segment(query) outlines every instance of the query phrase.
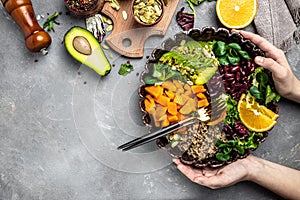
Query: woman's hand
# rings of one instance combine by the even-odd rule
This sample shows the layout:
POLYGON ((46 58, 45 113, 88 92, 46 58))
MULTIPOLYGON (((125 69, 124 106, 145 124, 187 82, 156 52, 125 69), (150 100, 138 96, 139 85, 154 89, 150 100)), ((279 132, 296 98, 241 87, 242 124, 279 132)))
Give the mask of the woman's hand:
POLYGON ((250 32, 242 31, 238 31, 242 36, 250 40, 265 52, 266 57, 257 56, 255 59, 255 63, 271 71, 275 85, 276 89, 280 95, 286 98, 300 103, 300 82, 297 78, 293 73, 283 51, 277 48, 265 39, 258 35, 250 32))
POLYGON ((177 168, 186 176, 192 181, 199 184, 210 188, 213 189, 221 188, 233 185, 241 181, 247 180, 250 174, 249 173, 247 166, 248 163, 249 165, 249 160, 251 160, 253 156, 249 155, 247 158, 241 159, 231 164, 221 168, 212 168, 196 169, 186 165, 182 164, 178 159, 174 159, 175 164, 177 164, 177 168))

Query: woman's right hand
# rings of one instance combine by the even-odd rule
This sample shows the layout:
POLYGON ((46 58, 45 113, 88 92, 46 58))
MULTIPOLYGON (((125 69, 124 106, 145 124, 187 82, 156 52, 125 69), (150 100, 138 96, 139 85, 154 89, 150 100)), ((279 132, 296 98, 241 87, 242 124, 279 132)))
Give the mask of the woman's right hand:
POLYGON ((250 40, 265 52, 266 57, 257 56, 255 59, 255 63, 271 71, 277 92, 282 96, 286 98, 300 103, 300 82, 297 78, 293 73, 283 51, 277 48, 265 39, 258 35, 250 32, 242 31, 238 31, 242 36, 250 40))

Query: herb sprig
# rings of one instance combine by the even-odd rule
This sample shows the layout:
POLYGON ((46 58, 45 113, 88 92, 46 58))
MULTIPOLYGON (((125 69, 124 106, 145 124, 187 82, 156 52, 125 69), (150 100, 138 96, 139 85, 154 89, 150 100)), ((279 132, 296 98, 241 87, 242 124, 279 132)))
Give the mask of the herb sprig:
POLYGON ((54 14, 48 17, 46 21, 43 25, 43 29, 46 29, 47 27, 47 31, 51 31, 55 32, 54 28, 54 24, 60 25, 60 23, 56 21, 57 17, 59 16, 59 12, 55 11, 57 12, 54 12, 54 14))

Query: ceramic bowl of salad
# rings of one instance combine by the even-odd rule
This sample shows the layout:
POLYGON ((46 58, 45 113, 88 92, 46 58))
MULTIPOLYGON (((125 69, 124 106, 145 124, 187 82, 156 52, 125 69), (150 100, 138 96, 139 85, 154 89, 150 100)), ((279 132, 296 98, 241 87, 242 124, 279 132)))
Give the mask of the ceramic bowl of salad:
POLYGON ((264 52, 251 42, 237 33, 233 33, 223 28, 204 27, 203 29, 192 29, 187 32, 181 32, 163 42, 161 48, 155 49, 145 65, 145 70, 141 75, 141 84, 139 88, 140 106, 142 113, 142 119, 145 125, 151 127, 153 131, 164 128, 191 118, 196 118, 195 122, 158 139, 157 143, 159 147, 167 150, 172 157, 178 158, 185 164, 198 168, 207 166, 212 167, 219 167, 245 157, 252 151, 258 148, 260 143, 264 141, 275 124, 278 117, 278 107, 277 103, 280 97, 275 90, 274 84, 270 72, 256 65, 253 60, 255 56, 264 56, 264 52))

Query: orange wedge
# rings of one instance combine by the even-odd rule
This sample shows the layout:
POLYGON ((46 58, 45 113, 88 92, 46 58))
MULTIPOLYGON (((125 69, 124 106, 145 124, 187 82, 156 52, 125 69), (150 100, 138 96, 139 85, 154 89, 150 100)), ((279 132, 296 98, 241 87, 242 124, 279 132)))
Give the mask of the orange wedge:
POLYGON ((216 7, 216 12, 218 17, 220 21, 225 27, 233 29, 240 29, 245 27, 249 25, 254 19, 258 9, 258 4, 257 0, 217 0, 216 7))
POLYGON ((266 107, 262 105, 259 105, 255 100, 250 103, 247 101, 251 98, 247 98, 245 94, 243 94, 240 99, 238 105, 238 109, 241 121, 249 130, 256 132, 262 132, 270 130, 276 123, 276 119, 277 120, 279 116, 271 110, 266 107))

